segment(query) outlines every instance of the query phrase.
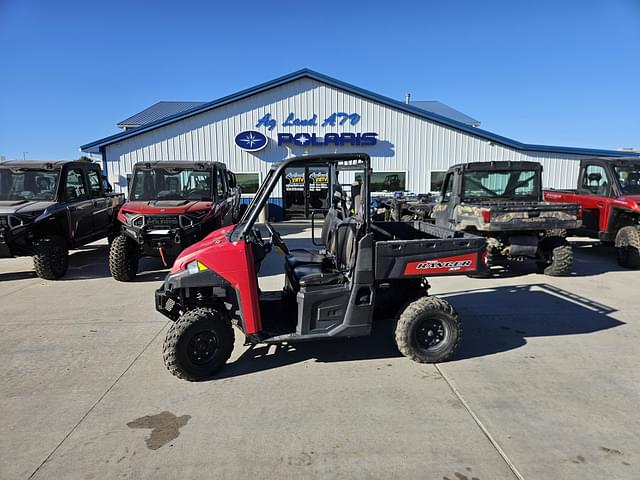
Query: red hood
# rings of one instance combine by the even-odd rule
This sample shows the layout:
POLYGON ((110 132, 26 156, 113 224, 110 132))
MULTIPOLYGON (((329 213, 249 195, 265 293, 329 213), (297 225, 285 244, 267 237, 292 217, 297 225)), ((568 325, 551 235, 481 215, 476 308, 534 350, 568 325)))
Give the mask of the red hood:
POLYGON ((218 253, 224 256, 224 250, 229 248, 230 243, 227 237, 228 234, 236 225, 230 225, 216 230, 200 241, 183 250, 176 259, 171 269, 171 274, 183 270, 187 264, 196 259, 202 260, 202 253, 206 250, 207 256, 214 256, 218 253))
POLYGON ((208 201, 172 201, 164 200, 162 201, 127 201, 122 207, 122 212, 129 212, 137 214, 182 214, 195 212, 205 210, 210 210, 214 202, 208 201))

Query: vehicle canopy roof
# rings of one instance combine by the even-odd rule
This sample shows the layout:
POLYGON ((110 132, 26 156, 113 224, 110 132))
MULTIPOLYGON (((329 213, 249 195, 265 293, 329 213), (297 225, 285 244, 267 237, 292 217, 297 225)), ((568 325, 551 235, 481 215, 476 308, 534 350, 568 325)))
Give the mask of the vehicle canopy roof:
POLYGON ((640 157, 636 156, 630 156, 628 157, 590 157, 582 159, 580 163, 587 163, 594 160, 606 162, 617 165, 622 165, 630 163, 640 164, 640 157))
POLYGON ((202 161, 160 160, 158 161, 148 161, 135 163, 133 167, 134 169, 146 169, 146 170, 158 168, 183 168, 199 170, 206 170, 210 169, 215 165, 226 168, 225 164, 221 162, 211 161, 202 161))
POLYGON ((542 166, 539 162, 525 161, 490 161, 488 162, 472 162, 453 165, 449 170, 453 170, 459 168, 466 170, 542 170, 542 166))
POLYGON ((92 162, 84 161, 46 161, 24 160, 11 160, 0 162, 0 168, 31 169, 49 169, 47 170, 61 169, 64 165, 71 164, 78 164, 82 165, 93 164, 92 162))

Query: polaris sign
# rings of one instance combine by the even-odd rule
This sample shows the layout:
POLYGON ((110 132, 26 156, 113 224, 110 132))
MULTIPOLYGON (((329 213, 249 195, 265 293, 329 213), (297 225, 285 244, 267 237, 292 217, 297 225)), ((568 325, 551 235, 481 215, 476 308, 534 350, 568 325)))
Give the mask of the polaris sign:
POLYGON ((314 133, 278 133, 278 146, 289 145, 301 146, 301 147, 333 145, 338 146, 343 146, 347 145, 356 146, 373 146, 377 144, 377 138, 378 134, 373 132, 359 133, 354 133, 346 132, 344 133, 327 133, 323 135, 314 133))
POLYGON ((242 149, 246 151, 253 152, 258 151, 266 147, 268 139, 265 135, 260 132, 254 131, 244 131, 235 136, 235 141, 236 145, 242 149))

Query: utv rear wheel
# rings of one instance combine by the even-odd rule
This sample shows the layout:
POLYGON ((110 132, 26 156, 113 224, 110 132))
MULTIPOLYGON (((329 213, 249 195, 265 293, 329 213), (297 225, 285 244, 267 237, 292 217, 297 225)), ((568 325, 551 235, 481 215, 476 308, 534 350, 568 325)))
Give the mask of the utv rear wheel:
POLYGON ((459 346, 462 334, 462 325, 456 311, 447 301, 436 297, 422 297, 408 305, 401 314, 396 324, 395 331, 395 338, 398 349, 405 356, 417 362, 424 363, 435 363, 445 361, 455 353, 459 346))
POLYGON ((539 247, 543 260, 537 262, 539 271, 550 276, 566 276, 571 274, 573 269, 573 251, 571 246, 564 237, 546 237, 541 242, 539 247))
POLYGON ((636 268, 640 267, 640 229, 635 226, 626 226, 619 230, 616 236, 615 243, 619 265, 628 268, 636 268))
POLYGON ((63 276, 66 272, 68 268, 68 250, 66 242, 61 236, 53 235, 52 236, 44 237, 34 243, 34 257, 33 255, 34 268, 38 277, 49 280, 54 280, 63 276))
POLYGON ((165 366, 176 377, 189 381, 199 381, 209 378, 223 367, 230 356, 234 346, 234 332, 230 322, 214 309, 204 308, 197 308, 182 315, 176 322, 172 324, 166 336, 163 347, 163 355, 165 366))
POLYGON ((109 251, 109 266, 112 277, 118 281, 125 282, 132 281, 136 276, 138 268, 139 254, 138 245, 131 239, 127 236, 121 234, 112 241, 109 251))

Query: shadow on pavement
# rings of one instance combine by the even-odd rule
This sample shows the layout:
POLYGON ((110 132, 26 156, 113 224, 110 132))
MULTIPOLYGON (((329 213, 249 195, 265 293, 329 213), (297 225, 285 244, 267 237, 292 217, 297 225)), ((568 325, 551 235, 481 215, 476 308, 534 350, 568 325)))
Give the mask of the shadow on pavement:
POLYGON ((550 285, 542 283, 518 286, 509 286, 456 292, 442 296, 454 305, 460 314, 463 322, 464 330, 462 345, 454 360, 481 357, 515 349, 526 344, 527 338, 585 334, 606 330, 625 324, 609 316, 616 311, 607 306, 550 285))
MULTIPOLYGON (((520 286, 508 286, 457 292, 442 296, 455 306, 462 318, 464 333, 461 347, 453 361, 487 356, 519 348, 527 343, 526 338, 584 334, 602 331, 625 324, 610 317, 616 311, 609 307, 546 284, 520 286)), ((268 370, 311 360, 319 362, 336 362, 391 358, 400 356, 393 339, 393 321, 381 320, 374 323, 372 335, 368 337, 297 343, 286 345, 253 345, 234 362, 229 364, 214 379, 229 378, 268 370)))
POLYGON ((348 339, 339 339, 323 341, 307 342, 285 345, 270 345, 262 344, 249 347, 235 362, 229 364, 217 375, 211 380, 235 377, 290 365, 313 359, 323 363, 401 357, 394 343, 392 333, 392 321, 375 322, 371 336, 348 339))
POLYGON ((624 271, 633 271, 620 266, 617 262, 617 256, 615 247, 602 244, 594 241, 595 242, 587 242, 573 243, 574 257, 574 276, 586 276, 597 275, 609 272, 624 271))
POLYGON ((0 282, 7 281, 15 281, 32 279, 37 278, 34 271, 21 271, 19 272, 12 272, 0 273, 0 282))
MULTIPOLYGON (((619 266, 617 262, 615 247, 603 245, 596 241, 571 242, 574 254, 573 272, 568 277, 583 277, 600 275, 608 272, 627 271, 630 270, 619 266)), ((527 275, 533 273, 537 273, 537 268, 534 260, 526 260, 522 261, 506 261, 503 267, 494 268, 491 275, 486 278, 512 278, 527 275)))
MULTIPOLYGON (((107 245, 101 245, 91 249, 78 250, 69 257, 69 268, 66 275, 59 280, 61 281, 106 278, 111 277, 108 263, 109 249, 107 245)), ((138 274, 134 282, 144 282, 159 281, 163 280, 168 272, 168 269, 163 266, 159 258, 149 257, 140 258, 138 274)))

